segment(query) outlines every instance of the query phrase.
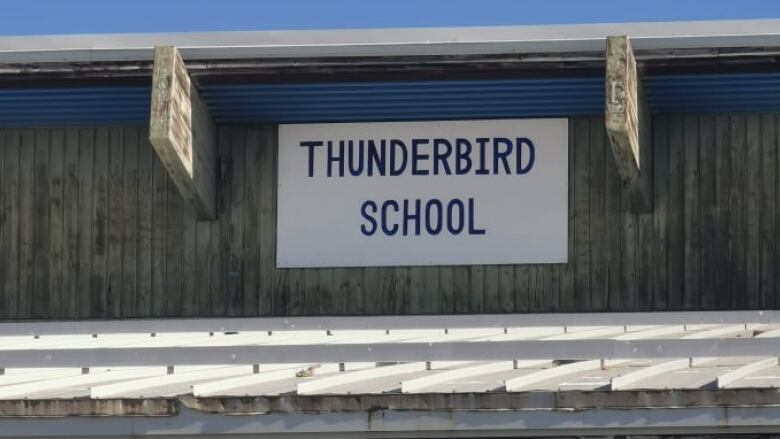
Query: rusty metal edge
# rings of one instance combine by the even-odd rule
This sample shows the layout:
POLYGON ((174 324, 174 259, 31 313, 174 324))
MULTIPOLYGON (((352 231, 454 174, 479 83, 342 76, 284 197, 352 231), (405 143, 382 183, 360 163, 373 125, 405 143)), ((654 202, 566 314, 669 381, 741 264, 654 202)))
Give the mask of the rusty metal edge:
POLYGON ((288 395, 241 397, 237 396, 158 398, 131 399, 127 398, 107 399, 40 399, 0 400, 0 418, 120 417, 167 417, 179 415, 182 407, 209 414, 233 415, 299 414, 374 412, 383 411, 445 411, 449 412, 470 411, 508 411, 538 410, 571 411, 601 409, 649 409, 727 407, 780 407, 780 389, 766 388, 762 389, 698 389, 605 391, 551 391, 507 393, 503 392, 478 393, 424 394, 288 395))
POLYGON ((780 389, 735 389, 721 390, 709 389, 679 390, 593 391, 528 392, 510 393, 394 394, 372 395, 312 395, 308 396, 288 395, 248 397, 181 397, 180 401, 185 407, 207 413, 229 415, 252 415, 278 413, 324 413, 347 412, 412 411, 559 410, 571 411, 595 409, 634 409, 712 407, 763 407, 780 406, 780 389))
POLYGON ((89 417, 168 417, 178 415, 180 411, 178 399, 172 398, 120 399, 109 399, 103 400, 83 398, 79 399, 32 399, 0 400, 0 418, 35 417, 55 418, 80 416, 89 417))

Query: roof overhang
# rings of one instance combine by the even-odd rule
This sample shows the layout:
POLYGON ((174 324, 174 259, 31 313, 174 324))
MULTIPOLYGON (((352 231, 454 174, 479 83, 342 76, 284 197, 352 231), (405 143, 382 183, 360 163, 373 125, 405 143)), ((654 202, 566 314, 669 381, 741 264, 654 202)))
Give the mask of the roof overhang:
POLYGON ((700 50, 703 54, 717 55, 717 49, 752 48, 780 48, 780 20, 707 21, 695 22, 631 23, 479 27, 337 30, 230 32, 143 34, 113 34, 0 37, 0 63, 91 62, 152 61, 152 48, 156 45, 173 45, 180 49, 183 57, 188 60, 224 60, 228 59, 301 58, 494 55, 507 54, 583 54, 596 51, 603 57, 605 37, 612 35, 630 35, 639 59, 671 56, 674 50, 700 50))

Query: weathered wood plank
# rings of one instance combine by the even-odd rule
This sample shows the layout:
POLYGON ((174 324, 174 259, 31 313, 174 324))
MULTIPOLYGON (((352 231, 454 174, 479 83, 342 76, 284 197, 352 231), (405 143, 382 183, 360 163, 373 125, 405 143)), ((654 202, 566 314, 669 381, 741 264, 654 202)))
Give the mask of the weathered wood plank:
POLYGON ((23 130, 21 136, 19 184, 19 208, 20 242, 18 314, 30 318, 34 294, 35 259, 34 240, 34 189, 35 183, 34 179, 35 163, 35 130, 23 130))
POLYGON ((155 48, 152 87, 151 112, 149 126, 149 138, 157 153, 183 198, 194 206, 201 219, 214 219, 216 214, 216 129, 211 116, 189 75, 177 49, 170 46, 160 46, 155 48))
POLYGON ((573 299, 573 306, 577 309, 583 309, 586 305, 591 285, 590 281, 591 265, 590 206, 591 165, 589 144, 591 127, 588 119, 575 119, 575 167, 573 175, 575 188, 574 213, 574 234, 572 238, 574 243, 574 265, 575 273, 573 299))
POLYGON ((139 171, 138 167, 139 153, 139 133, 136 127, 128 127, 122 130, 122 141, 123 145, 121 185, 122 199, 116 214, 121 218, 121 224, 118 231, 122 239, 120 272, 121 282, 117 287, 122 317, 136 317, 139 285, 137 257, 139 237, 138 236, 140 207, 139 202, 139 171))
POLYGON ((716 202, 718 206, 718 212, 715 218, 717 260, 716 265, 717 305, 718 309, 724 309, 731 306, 731 296, 733 281, 730 265, 731 244, 730 231, 731 212, 729 208, 731 193, 730 189, 732 182, 730 160, 730 132, 731 126, 729 116, 717 116, 715 123, 715 144, 716 202))
POLYGON ((33 198, 32 233, 32 259, 33 263, 32 272, 33 284, 29 307, 33 318, 42 318, 48 315, 50 303, 49 288, 50 284, 49 257, 51 244, 49 227, 50 215, 50 135, 49 130, 43 128, 35 130, 34 149, 34 171, 32 191, 33 198))
POLYGON ((122 275, 122 264, 124 221, 128 220, 124 215, 123 205, 124 201, 124 135, 121 128, 112 128, 109 133, 109 157, 107 215, 107 225, 106 294, 106 313, 112 317, 122 317, 123 285, 125 281, 122 275))
POLYGON ((732 213, 730 224, 730 252, 731 256, 729 269, 732 273, 733 279, 731 295, 733 308, 744 309, 748 306, 748 282, 746 277, 747 269, 746 242, 747 238, 745 190, 747 181, 746 156, 747 151, 746 138, 746 125, 747 121, 745 116, 733 116, 731 120, 730 157, 732 183, 731 188, 729 209, 732 213))
MULTIPOLYGON (((776 183, 778 174, 777 151, 778 122, 776 115, 762 115, 761 120, 761 156, 760 160, 761 168, 761 199, 759 205, 761 210, 760 249, 760 291, 759 307, 766 309, 772 309, 777 306, 776 297, 776 282, 779 275, 776 269, 777 265, 777 242, 780 238, 776 229, 777 205, 776 183)), ((708 257, 714 257, 714 252, 708 257)))
POLYGON ((20 131, 11 130, 6 133, 4 149, 4 191, 6 195, 4 199, 3 215, 4 221, 3 246, 3 262, 5 266, 3 290, 4 312, 3 316, 7 318, 13 318, 21 315, 18 308, 20 279, 19 278, 20 248, 19 208, 20 170, 20 131))
POLYGON ((760 232, 761 208, 767 206, 761 206, 761 176, 762 172, 761 137, 761 121, 759 115, 750 115, 747 120, 746 135, 747 148, 746 163, 746 183, 744 195, 745 199, 745 220, 746 234, 745 245, 747 293, 747 308, 755 309, 760 306, 761 292, 761 270, 760 259, 761 255, 760 232))
POLYGON ((455 312, 455 305, 454 276, 454 271, 452 267, 446 266, 441 266, 439 269, 439 294, 441 298, 441 303, 440 312, 445 313, 451 313, 455 312))
POLYGON ((165 237, 165 260, 164 283, 166 291, 164 301, 164 315, 169 316, 182 312, 182 265, 183 257, 182 253, 183 245, 183 200, 171 178, 167 178, 166 217, 163 233, 165 237))
POLYGON ((50 155, 49 206, 49 240, 50 238, 48 261, 49 280, 48 291, 48 300, 49 308, 46 313, 46 317, 51 316, 62 318, 64 315, 61 301, 63 286, 63 253, 64 231, 63 202, 64 158, 65 148, 65 134, 63 129, 55 129, 50 132, 50 155))
POLYGON ((6 308, 8 305, 8 293, 4 288, 5 280, 7 276, 8 267, 7 258, 8 245, 6 241, 6 237, 9 233, 8 229, 10 212, 6 207, 8 203, 7 199, 13 195, 9 192, 7 193, 4 186, 5 176, 5 171, 6 131, 0 131, 0 246, 6 251, 0 251, 0 319, 9 314, 6 308))
POLYGON ((227 313, 232 316, 240 315, 243 302, 242 279, 244 275, 243 271, 244 227, 245 191, 244 187, 245 181, 245 130, 232 129, 230 134, 229 197, 228 231, 227 288, 228 300, 227 313))
POLYGON ((653 163, 654 179, 654 202, 653 227, 654 233, 653 240, 654 244, 653 269, 652 277, 653 281, 653 310, 662 310, 667 308, 669 301, 669 293, 667 272, 668 266, 668 256, 666 240, 669 205, 668 191, 669 187, 669 118, 665 116, 655 116, 653 122, 653 141, 654 159, 653 163))
POLYGON ((62 282, 61 300, 62 306, 61 318, 74 318, 78 316, 79 280, 79 246, 80 242, 79 235, 80 231, 79 226, 80 202, 79 198, 80 186, 80 130, 75 128, 68 128, 65 132, 64 160, 63 205, 63 241, 62 282))
POLYGON ((627 36, 609 36, 606 41, 605 124, 617 167, 626 185, 626 192, 630 200, 630 207, 636 211, 649 211, 652 207, 650 202, 649 169, 645 170, 647 153, 643 149, 649 148, 649 140, 650 118, 630 41, 627 36))
POLYGON ((625 263, 622 254, 623 241, 622 228, 621 201, 623 189, 622 181, 616 166, 613 154, 609 153, 606 155, 605 198, 605 213, 607 236, 604 237, 607 254, 607 273, 606 277, 608 294, 607 303, 607 310, 617 310, 622 309, 624 297, 622 286, 622 264, 625 263))
POLYGON ((154 155, 152 159, 152 211, 151 234, 151 243, 152 275, 151 315, 156 317, 165 315, 166 291, 166 233, 168 197, 168 175, 159 159, 154 155))
POLYGON ((698 308, 701 293, 698 287, 700 283, 700 268, 699 205, 699 119, 695 116, 686 116, 684 120, 683 178, 684 196, 684 209, 683 213, 684 221, 683 235, 684 239, 684 283, 683 308, 688 309, 694 309, 698 308))
MULTIPOLYGON (((8 232, 7 228, 8 224, 8 212, 5 207, 7 202, 5 201, 11 194, 5 192, 4 184, 5 164, 5 145, 6 131, 0 131, 0 246, 5 245, 5 236, 8 232)), ((4 285, 8 267, 7 264, 5 251, 0 252, 0 319, 7 314, 6 308, 7 304, 7 293, 4 289, 4 285)), ((6 249, 8 247, 0 247, 6 249)))
POLYGON ((485 270, 484 266, 471 266, 469 269, 469 276, 470 288, 468 288, 469 302, 469 312, 482 313, 485 306, 483 302, 485 294, 484 290, 485 288, 485 270))
POLYGON ((269 126, 261 126, 259 133, 259 144, 255 146, 257 155, 259 175, 258 180, 260 198, 259 203, 259 242, 260 250, 258 257, 260 262, 259 285, 258 297, 256 302, 260 315, 277 315, 286 313, 289 306, 289 273, 285 271, 277 271, 276 266, 276 169, 275 165, 278 153, 277 146, 277 132, 275 127, 269 126))
POLYGON ((590 247, 590 286, 585 309, 592 311, 605 309, 608 298, 608 292, 606 284, 606 237, 607 233, 605 213, 606 193, 606 155, 608 147, 605 143, 604 127, 600 119, 590 119, 589 138, 590 180, 587 190, 589 194, 588 205, 589 226, 588 235, 593 238, 590 247))
POLYGON ((577 134, 574 121, 570 119, 568 123, 568 168, 569 172, 567 178, 568 195, 567 218, 568 226, 567 233, 568 237, 567 242, 567 262, 563 267, 561 292, 559 300, 562 312, 575 310, 575 300, 574 296, 575 284, 575 217, 575 203, 577 188, 573 176, 576 165, 575 156, 575 148, 577 144, 575 140, 577 134))
POLYGON ((667 251, 667 269, 669 296, 669 309, 679 310, 683 308, 684 275, 685 269, 684 262, 684 161, 683 157, 684 141, 683 120, 678 117, 670 119, 669 134, 669 158, 668 187, 669 195, 666 242, 668 246, 667 251))
POLYGON ((134 306, 136 316, 151 316, 154 298, 155 251, 153 226, 155 219, 154 213, 155 205, 155 178, 156 158, 145 131, 139 129, 138 138, 138 219, 137 242, 137 281, 138 289, 134 306))
POLYGON ((91 260, 90 287, 90 305, 89 316, 94 317, 106 315, 107 271, 108 227, 108 205, 109 153, 110 147, 108 129, 102 127, 95 130, 95 140, 92 196, 91 227, 92 231, 90 253, 91 260))
POLYGON ((530 297, 530 287, 531 265, 516 265, 514 272, 515 307, 515 312, 529 312, 531 308, 530 297))
POLYGON ((247 129, 245 140, 245 156, 236 161, 236 166, 244 166, 245 171, 245 200, 243 213, 244 233, 244 242, 243 249, 244 259, 243 294, 242 315, 271 315, 272 272, 275 267, 269 267, 266 262, 260 260, 260 251, 267 251, 272 247, 266 241, 272 237, 263 235, 262 226, 270 227, 268 219, 260 216, 259 205, 264 197, 270 197, 273 192, 272 188, 261 187, 259 183, 265 172, 272 168, 264 166, 261 157, 264 148, 273 148, 261 141, 261 133, 257 128, 253 127, 247 129), (264 307, 259 308, 261 300, 264 307))
POLYGON ((717 296, 716 292, 718 288, 716 281, 717 240, 716 219, 717 214, 716 193, 716 153, 715 146, 716 128, 714 116, 705 116, 700 119, 700 136, 699 140, 700 150, 699 198, 700 208, 700 221, 699 225, 701 242, 700 265, 700 285, 699 289, 701 296, 700 306, 704 309, 717 309, 717 296))
POLYGON ((500 289, 499 266, 493 265, 488 265, 484 267, 484 280, 483 303, 483 312, 494 313, 500 312, 500 289))

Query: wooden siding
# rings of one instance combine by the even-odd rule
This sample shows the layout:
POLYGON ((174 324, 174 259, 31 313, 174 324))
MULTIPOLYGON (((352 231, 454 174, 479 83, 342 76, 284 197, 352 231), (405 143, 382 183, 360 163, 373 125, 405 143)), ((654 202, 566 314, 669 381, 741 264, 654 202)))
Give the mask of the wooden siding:
POLYGON ((569 264, 553 265, 275 269, 275 128, 266 126, 224 127, 219 132, 219 153, 224 162, 217 195, 219 221, 197 222, 194 210, 181 197, 147 141, 147 130, 137 127, 0 130, 0 316, 4 319, 33 318, 87 318, 177 316, 538 312, 777 308, 780 302, 780 195, 777 115, 657 116, 653 126, 653 213, 631 214, 605 134, 603 118, 575 118, 570 122, 569 187, 569 264))

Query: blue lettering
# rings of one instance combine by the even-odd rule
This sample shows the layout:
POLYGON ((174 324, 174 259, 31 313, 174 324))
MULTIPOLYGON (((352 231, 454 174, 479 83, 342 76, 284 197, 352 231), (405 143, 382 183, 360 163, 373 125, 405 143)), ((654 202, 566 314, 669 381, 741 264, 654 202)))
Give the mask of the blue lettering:
POLYGON ((452 146, 448 140, 440 138, 433 139, 433 146, 434 168, 433 172, 435 175, 439 175, 439 164, 443 168, 446 175, 451 175, 451 170, 448 161, 448 159, 452 152, 452 146), (445 152, 441 152, 439 148, 441 146, 446 147, 445 152))
POLYGON ((374 140, 368 140, 368 153, 367 151, 368 159, 368 175, 373 177, 375 168, 378 175, 384 176, 386 171, 385 163, 386 149, 386 140, 380 140, 380 147, 378 150, 374 140))
POLYGON ((490 173, 486 166, 486 143, 491 139, 487 138, 477 138, 476 141, 479 146, 479 168, 474 172, 478 175, 486 175, 490 173))
POLYGON ((362 233, 366 236, 372 236, 376 232, 377 228, 377 224, 375 219, 372 215, 377 213, 377 204, 373 201, 369 200, 364 202, 361 208, 361 214, 368 223, 369 227, 367 227, 367 224, 362 224, 360 228, 362 233))
POLYGON ((470 156, 472 148, 471 144, 467 139, 458 138, 456 141, 456 174, 461 175, 467 174, 471 170, 472 164, 472 160, 470 156))
POLYGON ((433 199, 426 203, 426 208, 425 212, 426 220, 425 222, 426 226, 426 231, 431 235, 437 235, 441 232, 443 225, 442 217, 443 209, 442 203, 437 199, 433 199), (435 213, 436 222, 432 222, 434 207, 436 208, 436 215, 435 213))
POLYGON ((499 162, 503 163, 504 173, 511 176, 511 170, 508 159, 512 152, 513 145, 510 139, 504 138, 495 138, 493 141, 493 172, 497 175, 499 172, 499 162), (502 144, 504 148, 502 152, 501 148, 502 144))
POLYGON ((308 147, 308 176, 313 178, 314 174, 314 148, 323 145, 323 141, 303 141, 299 143, 301 147, 308 147))
POLYGON ((448 203, 447 212, 448 217, 447 220, 447 227, 449 232, 454 235, 457 235, 461 233, 464 227, 464 206, 461 200, 457 199, 453 199, 448 203), (456 214, 457 216, 457 227, 455 226, 454 221, 456 214), (455 208, 457 208, 457 212, 454 212, 455 208))
POLYGON ((401 141, 397 139, 390 139, 390 176, 396 176, 401 175, 404 171, 406 167, 408 153, 407 152, 406 145, 401 141), (400 153, 402 159, 397 159, 396 150, 400 153))
POLYGON ((469 215, 468 213, 469 233, 471 235, 483 235, 486 233, 485 229, 480 229, 476 228, 475 223, 474 217, 475 207, 475 203, 473 198, 468 198, 468 209, 469 215))
POLYGON ((516 138, 517 162, 517 169, 516 171, 518 175, 526 174, 531 170, 535 162, 535 147, 533 143, 530 139, 526 138, 516 138), (524 168, 522 165, 522 146, 524 144, 528 147, 529 155, 528 160, 524 168))
POLYGON ((430 170, 424 169, 419 169, 418 165, 420 161, 424 160, 428 160, 429 156, 428 154, 423 154, 419 152, 419 146, 423 145, 427 145, 430 141, 427 139, 412 139, 412 175, 428 175, 430 170))
POLYGON ((327 145, 327 150, 328 154, 327 163, 327 176, 330 177, 332 176, 332 167, 334 162, 338 162, 338 176, 343 177, 344 175, 344 141, 339 141, 338 146, 339 150, 338 155, 334 155, 333 150, 333 142, 328 140, 327 145))
POLYGON ((397 214, 399 210, 399 205, 396 201, 392 200, 388 200, 383 203, 381 210, 381 226, 382 230, 386 235, 391 236, 395 235, 399 228, 397 224, 394 224, 392 228, 388 228, 388 218, 387 211, 391 206, 397 214))
POLYGON ((355 153, 354 146, 354 141, 350 140, 348 141, 349 163, 349 171, 352 176, 358 176, 363 173, 364 165, 364 149, 365 145, 363 140, 358 140, 358 150, 356 155, 355 153), (357 154, 357 164, 354 162, 357 154))

